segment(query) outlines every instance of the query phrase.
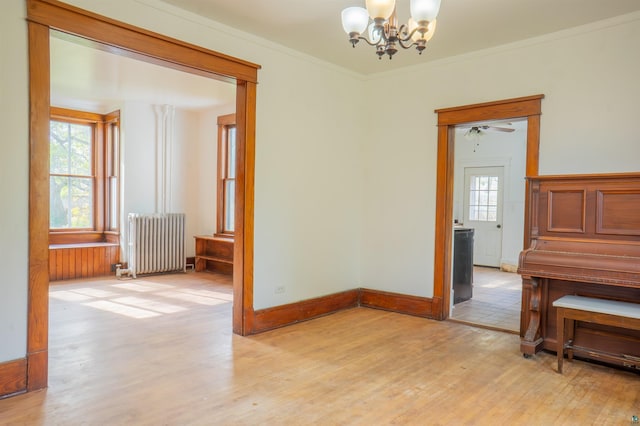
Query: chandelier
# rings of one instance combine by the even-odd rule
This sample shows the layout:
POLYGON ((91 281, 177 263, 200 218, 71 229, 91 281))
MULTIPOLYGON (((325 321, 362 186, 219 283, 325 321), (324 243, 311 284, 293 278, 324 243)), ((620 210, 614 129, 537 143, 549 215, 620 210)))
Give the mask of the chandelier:
POLYGON ((436 20, 440 7, 441 0, 410 0, 411 17, 406 24, 398 25, 398 19, 396 13, 395 0, 366 0, 366 9, 361 7, 348 7, 342 11, 342 25, 353 47, 361 40, 376 48, 376 53, 380 60, 386 53, 390 60, 398 50, 398 46, 407 49, 415 46, 420 55, 426 47, 427 42, 433 37, 436 27, 436 20), (369 37, 362 35, 366 30, 369 37))

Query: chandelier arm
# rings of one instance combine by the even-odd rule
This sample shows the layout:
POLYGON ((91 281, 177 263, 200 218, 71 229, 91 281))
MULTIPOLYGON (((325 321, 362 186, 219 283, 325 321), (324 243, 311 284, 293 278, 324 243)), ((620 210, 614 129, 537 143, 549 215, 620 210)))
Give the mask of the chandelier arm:
POLYGON ((411 40, 414 34, 419 31, 420 27, 416 27, 405 35, 404 37, 405 32, 406 31, 407 31, 409 27, 405 24, 404 24, 399 27, 398 32, 399 36, 401 33, 403 37, 399 37, 397 38, 404 41, 408 41, 411 40))
MULTIPOLYGON (((367 43, 368 45, 376 47, 377 46, 381 43, 380 42, 376 43, 374 43, 368 40, 366 37, 362 36, 358 36, 358 39, 363 41, 367 43)), ((382 39, 381 40, 382 42, 382 39)))
POLYGON ((404 42, 405 41, 410 41, 411 39, 410 37, 408 40, 404 40, 400 38, 398 40, 399 45, 403 48, 406 49, 408 49, 418 44, 412 41, 409 45, 405 45, 404 42))

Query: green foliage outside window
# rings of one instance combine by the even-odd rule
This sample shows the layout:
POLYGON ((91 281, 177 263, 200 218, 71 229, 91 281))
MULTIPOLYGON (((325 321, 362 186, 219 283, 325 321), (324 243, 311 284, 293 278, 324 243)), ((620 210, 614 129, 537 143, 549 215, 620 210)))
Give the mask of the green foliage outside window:
POLYGON ((94 184, 92 158, 93 147, 92 126, 58 121, 50 121, 50 227, 55 229, 74 228, 93 228, 93 188, 94 184))

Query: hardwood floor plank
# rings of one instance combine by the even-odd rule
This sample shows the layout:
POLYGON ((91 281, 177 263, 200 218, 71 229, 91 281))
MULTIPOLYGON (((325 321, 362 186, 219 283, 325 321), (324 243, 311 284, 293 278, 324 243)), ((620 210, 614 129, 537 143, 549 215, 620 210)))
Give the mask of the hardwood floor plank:
POLYGON ((446 321, 441 322, 374 309, 356 308, 249 337, 232 335, 231 277, 206 273, 189 273, 122 280, 107 278, 55 283, 50 289, 50 385, 47 390, 0 400, 0 423, 16 424, 187 425, 231 424, 236 425, 274 424, 367 425, 392 424, 628 424, 632 415, 640 413, 640 378, 638 374, 576 360, 566 364, 564 376, 555 373, 555 356, 544 352, 528 360, 520 356, 518 336, 446 321))

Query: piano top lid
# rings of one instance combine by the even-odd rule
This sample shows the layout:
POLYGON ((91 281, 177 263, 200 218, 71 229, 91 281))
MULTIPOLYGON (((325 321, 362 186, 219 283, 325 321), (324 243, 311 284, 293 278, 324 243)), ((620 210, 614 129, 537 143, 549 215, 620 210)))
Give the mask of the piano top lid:
POLYGON ((592 174, 578 174, 556 175, 549 175, 527 176, 524 178, 530 181, 534 180, 539 181, 561 181, 584 180, 594 181, 601 180, 614 180, 629 179, 631 180, 640 179, 640 173, 636 172, 627 172, 623 173, 592 174))

